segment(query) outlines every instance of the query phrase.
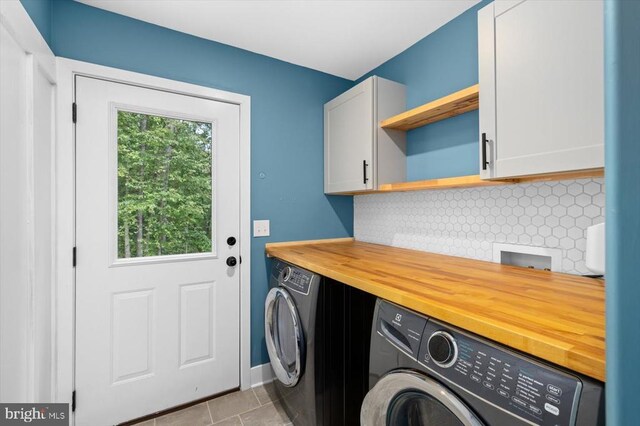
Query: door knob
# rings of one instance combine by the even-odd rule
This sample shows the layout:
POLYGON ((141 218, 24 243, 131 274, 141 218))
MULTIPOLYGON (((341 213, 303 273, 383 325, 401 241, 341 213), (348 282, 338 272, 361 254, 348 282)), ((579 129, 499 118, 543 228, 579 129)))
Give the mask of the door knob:
POLYGON ((233 246, 235 245, 237 241, 235 237, 232 236, 227 238, 227 243, 229 246, 233 246))
POLYGON ((232 256, 231 256, 226 259, 226 263, 229 267, 233 267, 236 266, 237 262, 236 258, 232 256))

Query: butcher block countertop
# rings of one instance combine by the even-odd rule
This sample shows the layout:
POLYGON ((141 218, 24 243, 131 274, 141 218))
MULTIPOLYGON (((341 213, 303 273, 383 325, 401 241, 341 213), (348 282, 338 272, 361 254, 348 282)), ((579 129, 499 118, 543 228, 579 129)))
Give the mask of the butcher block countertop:
POLYGON ((604 281, 572 275, 516 267, 481 261, 360 242, 348 238, 316 241, 266 244, 266 251, 269 256, 276 257, 364 291, 524 352, 599 380, 605 381, 605 306, 604 281))

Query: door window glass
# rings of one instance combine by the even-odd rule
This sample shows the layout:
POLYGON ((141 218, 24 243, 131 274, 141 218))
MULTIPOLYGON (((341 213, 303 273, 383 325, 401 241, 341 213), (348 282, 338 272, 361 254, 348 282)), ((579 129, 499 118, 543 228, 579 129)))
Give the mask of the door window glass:
POLYGON ((212 192, 212 123, 206 123, 120 110, 117 114, 118 192, 118 258, 127 258, 212 252, 213 231, 212 214, 213 199, 212 192))
POLYGON ((276 321, 275 333, 274 340, 279 359, 282 365, 289 374, 293 374, 296 369, 296 350, 297 342, 293 318, 294 313, 291 312, 284 298, 278 297, 275 301, 274 321, 276 321))
POLYGON ((463 426, 463 424, 451 411, 438 401, 425 393, 414 391, 407 391, 398 395, 390 405, 388 415, 387 424, 397 426, 403 425, 420 426, 463 426))

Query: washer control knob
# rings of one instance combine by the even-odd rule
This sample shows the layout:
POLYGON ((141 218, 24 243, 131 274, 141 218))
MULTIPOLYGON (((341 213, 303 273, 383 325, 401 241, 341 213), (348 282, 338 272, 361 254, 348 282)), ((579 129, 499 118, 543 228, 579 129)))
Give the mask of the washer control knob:
POLYGON ((288 281, 291 276, 292 271, 291 268, 292 267, 287 266, 283 268, 281 274, 281 280, 284 282, 288 281))
POLYGON ((436 331, 429 337, 428 344, 428 352, 430 357, 434 362, 437 365, 443 368, 449 368, 456 363, 458 355, 458 351, 457 344, 454 337, 450 334, 444 331, 436 331))

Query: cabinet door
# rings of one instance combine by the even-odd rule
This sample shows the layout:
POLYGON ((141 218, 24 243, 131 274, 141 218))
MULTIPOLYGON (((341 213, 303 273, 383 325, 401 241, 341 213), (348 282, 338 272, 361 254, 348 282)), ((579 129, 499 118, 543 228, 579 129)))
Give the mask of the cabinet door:
POLYGON ((548 1, 528 0, 524 1, 497 2, 490 5, 492 14, 484 10, 479 14, 480 72, 481 97, 480 112, 480 134, 486 133, 487 144, 480 141, 481 155, 483 147, 488 150, 488 170, 482 177, 501 178, 597 168, 604 166, 604 84, 603 61, 603 1, 548 1))
POLYGON ((324 108, 324 144, 325 166, 324 181, 325 193, 334 193, 367 190, 374 188, 373 175, 374 117, 373 110, 374 88, 373 79, 369 78, 326 104, 324 108))

